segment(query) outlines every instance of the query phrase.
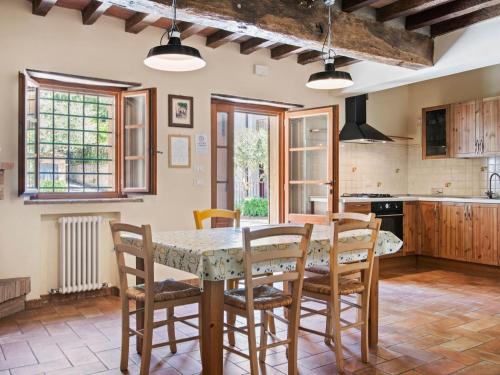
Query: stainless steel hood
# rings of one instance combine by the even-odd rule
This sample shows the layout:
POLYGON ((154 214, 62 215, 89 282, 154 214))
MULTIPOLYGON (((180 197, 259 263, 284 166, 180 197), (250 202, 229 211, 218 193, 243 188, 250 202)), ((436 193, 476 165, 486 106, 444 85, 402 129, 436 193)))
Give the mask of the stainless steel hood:
POLYGON ((346 122, 340 133, 339 138, 341 142, 362 143, 378 143, 393 142, 393 140, 368 124, 366 121, 366 106, 367 94, 347 98, 345 99, 346 122))

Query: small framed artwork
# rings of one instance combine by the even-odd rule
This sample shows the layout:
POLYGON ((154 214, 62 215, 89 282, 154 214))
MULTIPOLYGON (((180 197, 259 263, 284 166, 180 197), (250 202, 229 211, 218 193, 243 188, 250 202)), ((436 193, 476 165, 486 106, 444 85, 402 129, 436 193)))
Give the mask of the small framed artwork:
POLYGON ((193 128, 193 97, 182 96, 176 95, 168 95, 169 105, 169 127, 174 127, 193 128))
POLYGON ((191 137, 188 135, 168 135, 168 164, 169 168, 191 168, 191 137))

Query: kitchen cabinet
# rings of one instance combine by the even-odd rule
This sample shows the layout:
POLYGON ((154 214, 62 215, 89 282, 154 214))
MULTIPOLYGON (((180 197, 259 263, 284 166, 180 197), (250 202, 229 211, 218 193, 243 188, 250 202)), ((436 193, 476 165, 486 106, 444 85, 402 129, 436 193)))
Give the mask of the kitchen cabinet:
POLYGON ((445 158, 449 157, 450 151, 450 109, 451 111, 450 105, 443 105, 429 108, 424 108, 422 111, 422 159, 428 159, 445 158))
POLYGON ((420 201, 418 205, 419 234, 419 255, 438 256, 439 252, 439 229, 439 202, 420 201))
POLYGON ((456 157, 469 157, 478 156, 479 152, 482 148, 483 135, 482 134, 482 127, 479 120, 478 122, 480 105, 474 100, 471 101, 456 103, 451 106, 451 111, 453 142, 453 151, 452 155, 456 157))
POLYGON ((352 212, 356 213, 369 214, 371 211, 371 203, 369 202, 348 202, 343 204, 343 207, 342 212, 352 212))
POLYGON ((496 97, 494 98, 487 98, 482 100, 482 121, 483 129, 484 145, 482 150, 484 154, 495 154, 500 153, 500 97, 496 97))
POLYGON ((469 207, 469 219, 472 225, 472 245, 468 255, 467 260, 475 263, 479 263, 491 265, 499 265, 498 246, 498 205, 494 204, 471 204, 469 207))
POLYGON ((418 229, 419 225, 418 214, 418 202, 404 202, 403 209, 404 218, 403 220, 404 232, 403 236, 404 240, 403 249, 403 255, 407 255, 416 254, 418 249, 419 233, 418 229))
POLYGON ((472 227, 470 217, 470 207, 464 203, 441 202, 439 210, 439 257, 444 258, 463 261, 467 260, 467 255, 471 250, 471 241, 472 227))

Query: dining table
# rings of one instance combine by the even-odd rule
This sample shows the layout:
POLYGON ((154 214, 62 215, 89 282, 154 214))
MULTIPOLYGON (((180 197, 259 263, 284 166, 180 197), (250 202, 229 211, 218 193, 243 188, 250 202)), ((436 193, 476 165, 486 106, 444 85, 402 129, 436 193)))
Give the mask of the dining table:
MULTIPOLYGON (((241 228, 230 228, 153 232, 154 259, 157 263, 194 274, 199 278, 202 291, 201 318, 200 324, 203 374, 223 374, 224 288, 226 280, 244 277, 242 232, 241 228)), ((369 343, 373 348, 378 342, 378 300, 379 256, 394 254, 401 249, 403 242, 391 232, 380 230, 377 241, 370 294, 369 323, 369 343)), ((331 227, 315 224, 307 254, 306 267, 327 266, 329 262, 331 227)), ((252 250, 257 252, 291 248, 299 245, 299 237, 282 236, 257 240, 252 243, 252 250)), ((257 274, 287 271, 293 269, 294 262, 280 259, 268 261, 254 265, 253 273, 257 274)), ((339 233, 339 241, 343 242, 368 240, 370 233, 367 229, 339 233)), ((367 251, 352 251, 339 255, 339 263, 348 263, 366 259, 367 251)), ((140 239, 133 237, 124 237, 124 240, 140 247, 140 239)), ((138 313, 136 322, 138 330, 143 328, 143 313, 138 313)), ((141 340, 138 336, 137 351, 142 350, 141 340)), ((268 227, 277 225, 259 226, 259 228, 268 227)), ((138 263, 136 267, 141 268, 143 264, 138 263)))

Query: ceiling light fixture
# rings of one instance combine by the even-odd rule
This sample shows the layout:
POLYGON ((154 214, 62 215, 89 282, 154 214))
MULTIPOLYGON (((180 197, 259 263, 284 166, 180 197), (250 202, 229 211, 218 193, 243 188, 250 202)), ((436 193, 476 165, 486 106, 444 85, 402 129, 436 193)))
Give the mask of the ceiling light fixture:
POLYGON ((325 64, 325 68, 322 72, 313 73, 306 84, 307 87, 314 89, 321 89, 326 90, 346 88, 353 85, 353 81, 350 74, 348 72, 338 71, 335 70, 334 61, 336 54, 332 46, 332 22, 331 9, 335 2, 335 0, 325 0, 325 5, 328 6, 328 33, 323 44, 322 52, 325 64), (328 51, 324 52, 327 44, 328 51))
POLYGON ((173 0, 172 4, 174 14, 171 28, 164 33, 160 40, 160 44, 150 49, 147 57, 144 61, 145 65, 151 68, 164 71, 179 72, 193 71, 203 68, 206 64, 197 48, 181 45, 180 33, 176 23, 176 0, 173 0), (166 35, 168 35, 169 39, 166 45, 162 44, 163 40, 166 35))

